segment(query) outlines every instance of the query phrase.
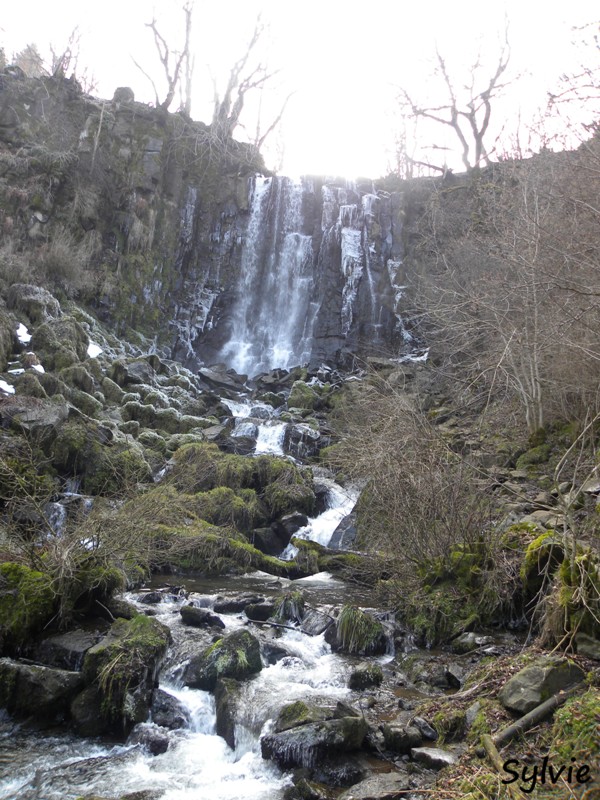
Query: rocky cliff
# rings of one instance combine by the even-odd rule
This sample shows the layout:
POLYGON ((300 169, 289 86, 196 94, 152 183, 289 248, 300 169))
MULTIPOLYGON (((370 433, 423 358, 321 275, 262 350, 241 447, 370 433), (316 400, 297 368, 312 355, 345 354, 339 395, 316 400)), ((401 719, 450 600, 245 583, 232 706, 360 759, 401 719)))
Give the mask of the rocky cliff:
POLYGON ((162 352, 192 366, 221 360, 246 372, 303 362, 338 361, 350 353, 380 352, 401 341, 402 327, 395 314, 396 292, 393 285, 402 257, 400 195, 376 191, 371 183, 357 185, 317 178, 300 181, 265 176, 264 164, 255 149, 232 140, 220 141, 206 125, 135 102, 130 90, 120 88, 111 102, 84 95, 75 81, 58 78, 28 79, 14 67, 0 74, 0 225, 3 231, 2 260, 5 281, 38 281, 69 297, 77 296, 120 333, 136 330, 151 338, 162 352))

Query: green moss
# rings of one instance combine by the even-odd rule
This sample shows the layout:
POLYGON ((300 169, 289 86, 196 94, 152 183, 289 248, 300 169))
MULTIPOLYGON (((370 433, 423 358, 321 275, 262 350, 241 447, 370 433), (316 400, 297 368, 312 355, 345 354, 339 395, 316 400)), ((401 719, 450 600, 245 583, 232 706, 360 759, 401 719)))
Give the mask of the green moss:
POLYGON ((6 647, 19 649, 39 630, 48 622, 53 615, 55 606, 55 595, 50 577, 45 574, 31 569, 24 565, 11 562, 6 562, 0 565, 0 650, 6 647))
POLYGON ((251 489, 243 489, 236 492, 228 487, 218 487, 207 492, 197 493, 194 497, 193 508, 199 517, 213 524, 218 525, 232 526, 244 533, 248 533, 259 524, 263 516, 256 493, 251 489))
POLYGON ((524 559, 520 568, 520 573, 527 596, 535 596, 543 586, 546 571, 549 577, 554 573, 561 563, 564 557, 564 551, 562 543, 553 530, 549 530, 532 540, 526 550, 524 559))
POLYGON ((275 610, 274 615, 276 619, 283 620, 287 620, 293 622, 301 622, 304 614, 305 602, 304 597, 301 591, 295 590, 296 591, 287 592, 277 599, 275 603, 275 610))
POLYGON ((351 605, 345 605, 341 611, 337 623, 337 638, 342 650, 349 653, 362 654, 371 654, 381 649, 381 643, 385 636, 382 624, 360 609, 351 605))
POLYGON ((592 687, 582 696, 574 697, 570 699, 559 709, 555 712, 553 728, 553 749, 565 762, 570 763, 570 759, 574 758, 580 763, 589 763, 598 756, 598 732, 600 728, 600 689, 592 687))
POLYGON ((525 469, 530 466, 535 465, 539 465, 545 463, 549 460, 551 453, 551 446, 548 444, 542 444, 532 448, 518 458, 516 465, 516 469, 525 469))

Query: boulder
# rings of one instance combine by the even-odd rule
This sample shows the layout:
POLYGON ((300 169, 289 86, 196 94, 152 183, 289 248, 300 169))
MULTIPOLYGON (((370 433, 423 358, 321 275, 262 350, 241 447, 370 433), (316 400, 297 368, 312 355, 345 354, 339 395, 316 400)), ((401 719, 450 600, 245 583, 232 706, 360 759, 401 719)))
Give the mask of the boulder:
POLYGON ((4 427, 13 427, 31 437, 35 437, 36 441, 46 443, 50 442, 56 438, 57 430, 69 417, 71 413, 80 414, 65 402, 57 402, 53 400, 14 395, 0 402, 0 424, 4 427))
POLYGON ((575 637, 575 642, 578 654, 597 661, 600 661, 600 642, 598 639, 583 633, 577 633, 575 637))
POLYGON ((557 692, 570 687, 584 680, 586 675, 581 668, 572 662, 565 658, 543 657, 520 671, 507 682, 498 694, 498 698, 504 707, 520 714, 525 714, 532 710, 557 692))
POLYGON ((74 671, 81 670, 85 654, 100 638, 100 634, 80 629, 47 637, 37 647, 35 653, 36 659, 49 666, 74 671))
POLYGON ((138 595, 137 598, 138 602, 145 604, 152 605, 161 603, 163 601, 164 597, 163 593, 158 591, 150 591, 138 595))
POLYGON ((224 629, 225 625, 219 616, 206 609, 196 607, 192 605, 185 605, 180 608, 180 615, 184 624, 196 627, 214 627, 224 629))
POLYGON ((324 721, 334 716, 331 712, 314 704, 309 704, 303 700, 299 700, 282 707, 279 712, 273 729, 276 734, 296 727, 302 725, 324 721))
POLYGON ((51 293, 41 287, 27 284, 12 284, 8 291, 7 302, 7 307, 25 314, 31 323, 36 324, 60 317, 61 312, 59 302, 51 293))
POLYGON ((452 641, 452 651, 458 654, 464 654, 472 651, 489 644, 493 644, 493 638, 489 636, 484 635, 473 632, 465 632, 452 641))
POLYGON ((383 625, 370 614, 354 606, 346 605, 341 611, 335 626, 330 627, 326 633, 326 639, 334 651, 340 651, 352 654, 369 655, 384 654, 387 648, 387 640, 383 625))
POLYGON ((436 730, 423 718, 417 716, 411 721, 411 725, 417 728, 420 732, 423 738, 433 741, 437 740, 438 734, 436 730))
POLYGON ((215 689, 216 729, 216 733, 223 738, 232 749, 235 749, 236 743, 235 737, 236 711, 240 697, 241 685, 239 681, 229 678, 220 678, 217 682, 215 689))
POLYGON ((275 612, 275 603, 268 601, 267 602, 257 603, 251 603, 244 608, 244 612, 249 620, 259 622, 268 620, 275 612))
POLYGON ((191 687, 210 691, 214 691, 218 679, 224 677, 233 678, 240 680, 250 677, 262 669, 259 644, 258 640, 246 630, 238 630, 220 639, 197 656, 191 658, 183 672, 183 680, 184 684, 191 687))
POLYGON ((410 753, 412 760, 430 769, 438 770, 456 763, 457 761, 456 757, 448 751, 438 748, 419 747, 411 749, 410 753))
POLYGON ((273 760, 283 769, 295 767, 314 767, 327 758, 338 753, 359 750, 369 728, 364 718, 349 717, 344 718, 306 724, 278 733, 269 734, 261 738, 261 750, 263 758, 273 760))
POLYGON ((103 694, 97 686, 92 685, 84 689, 75 697, 70 707, 70 712, 72 724, 79 735, 89 737, 94 737, 102 735, 109 731, 110 725, 102 712, 103 694))
POLYGON ((190 720, 189 714, 186 708, 176 697, 161 689, 156 689, 153 694, 151 709, 151 719, 157 726, 174 730, 188 727, 190 720))
POLYGON ((311 458, 318 453, 320 445, 320 432, 305 424, 289 424, 286 429, 283 446, 284 452, 300 460, 311 458))
POLYGON ((383 680, 383 673, 381 668, 378 664, 369 662, 363 662, 353 669, 350 675, 348 683, 349 688, 355 690, 360 690, 375 686, 380 686, 383 680))
POLYGON ((409 754, 412 748, 418 747, 422 744, 423 738, 419 729, 413 725, 408 726, 404 725, 390 724, 384 724, 382 730, 386 748, 393 752, 401 754, 409 754))
POLYGON ((407 774, 395 772, 381 773, 372 776, 354 785, 339 796, 338 800, 397 800, 407 794, 409 786, 407 774))
POLYGON ((233 597, 218 598, 214 604, 214 611, 217 613, 237 613, 241 612, 250 604, 263 603, 264 597, 259 595, 247 593, 231 596, 233 597))
POLYGON ((23 663, 7 658, 0 658, 0 705, 9 711, 21 715, 33 715, 38 719, 50 720, 66 718, 71 701, 83 685, 82 673, 37 665, 23 663))
POLYGON ((89 341, 88 336, 81 324, 72 317, 67 316, 59 319, 52 319, 42 324, 34 331, 31 341, 31 349, 35 351, 47 370, 59 370, 86 360, 89 341))
POLYGON ((340 522, 334 531, 328 546, 332 549, 348 549, 354 544, 357 534, 357 514, 353 512, 344 517, 340 522))
POLYGON ((169 746, 169 739, 167 730, 153 723, 139 723, 134 727, 127 740, 127 745, 140 745, 146 749, 150 754, 155 756, 166 752, 169 746))
POLYGON ((116 735, 128 734, 135 724, 146 720, 150 710, 152 695, 161 661, 165 654, 171 638, 169 629, 158 621, 144 615, 138 615, 131 620, 117 619, 104 638, 87 652, 84 661, 83 672, 88 683, 96 683, 100 688, 102 716, 116 735))
POLYGON ((334 621, 331 616, 312 608, 306 609, 300 626, 303 633, 311 636, 315 636, 319 635, 328 629, 332 625, 334 621))

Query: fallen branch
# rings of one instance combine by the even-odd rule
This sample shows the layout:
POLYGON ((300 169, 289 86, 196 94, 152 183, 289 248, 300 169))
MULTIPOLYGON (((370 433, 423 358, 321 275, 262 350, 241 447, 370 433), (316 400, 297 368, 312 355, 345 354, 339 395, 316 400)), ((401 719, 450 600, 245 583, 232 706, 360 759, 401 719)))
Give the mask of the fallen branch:
POLYGON ((497 733, 492 737, 494 744, 498 747, 502 747, 518 734, 525 732, 546 718, 555 709, 561 705, 572 695, 582 688, 582 684, 580 683, 564 691, 560 691, 548 699, 507 727, 497 733))
MULTIPOLYGON (((499 775, 504 774, 504 765, 490 734, 483 734, 481 738, 481 742, 489 758, 499 775)), ((518 791, 510 784, 504 784, 510 796, 515 800, 522 800, 518 791)))

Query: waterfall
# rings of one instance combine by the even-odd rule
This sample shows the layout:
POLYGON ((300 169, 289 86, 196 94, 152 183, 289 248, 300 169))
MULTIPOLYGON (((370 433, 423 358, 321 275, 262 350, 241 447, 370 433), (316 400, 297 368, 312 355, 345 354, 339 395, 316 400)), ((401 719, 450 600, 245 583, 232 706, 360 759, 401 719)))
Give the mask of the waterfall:
POLYGON ((240 285, 234 305, 231 335, 221 352, 221 358, 238 372, 252 375, 277 367, 287 368, 309 361, 312 338, 312 324, 318 305, 312 302, 313 266, 312 237, 301 232, 303 224, 302 214, 303 184, 286 178, 268 178, 256 176, 245 245, 242 256, 240 285))

